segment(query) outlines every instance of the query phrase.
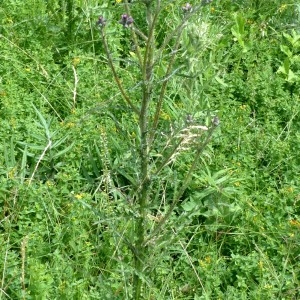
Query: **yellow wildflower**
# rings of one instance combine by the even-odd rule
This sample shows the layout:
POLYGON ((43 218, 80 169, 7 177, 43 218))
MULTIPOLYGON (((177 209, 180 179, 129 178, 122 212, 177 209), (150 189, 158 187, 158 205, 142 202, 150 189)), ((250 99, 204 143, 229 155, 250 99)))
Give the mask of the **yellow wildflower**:
POLYGON ((286 11, 287 5, 288 4, 282 4, 279 8, 279 12, 282 13, 285 9, 286 11))
POLYGON ((72 63, 75 68, 80 62, 80 58, 79 57, 75 57, 74 59, 73 57, 72 63))
POLYGON ((84 194, 82 193, 78 194, 76 194, 75 197, 77 200, 81 200, 83 198, 84 194))

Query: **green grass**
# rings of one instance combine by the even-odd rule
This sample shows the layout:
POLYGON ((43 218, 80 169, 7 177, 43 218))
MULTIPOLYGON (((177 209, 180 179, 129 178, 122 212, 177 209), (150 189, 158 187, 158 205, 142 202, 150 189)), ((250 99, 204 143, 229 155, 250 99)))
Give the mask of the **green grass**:
POLYGON ((198 1, 190 1, 194 11, 183 15, 184 1, 148 1, 120 2, 108 1, 103 4, 93 0, 9 1, 3 3, 0 10, 0 252, 0 299, 271 299, 296 299, 300 298, 299 237, 300 222, 299 195, 300 137, 299 133, 300 89, 299 57, 300 39, 299 5, 294 1, 216 1, 197 8, 198 1), (134 17, 134 25, 124 29, 119 21, 125 11, 134 17), (100 14, 107 20, 105 27, 95 26, 100 14))

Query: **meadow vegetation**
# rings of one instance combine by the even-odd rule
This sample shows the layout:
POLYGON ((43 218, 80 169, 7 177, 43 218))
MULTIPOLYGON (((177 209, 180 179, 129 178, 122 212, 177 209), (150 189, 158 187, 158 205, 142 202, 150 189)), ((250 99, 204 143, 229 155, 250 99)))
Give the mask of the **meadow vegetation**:
POLYGON ((0 7, 0 275, 0 299, 137 299, 300 299, 300 193, 299 184, 300 156, 300 4, 293 0, 243 0, 181 1, 139 0, 129 1, 62 0, 5 0, 0 7))

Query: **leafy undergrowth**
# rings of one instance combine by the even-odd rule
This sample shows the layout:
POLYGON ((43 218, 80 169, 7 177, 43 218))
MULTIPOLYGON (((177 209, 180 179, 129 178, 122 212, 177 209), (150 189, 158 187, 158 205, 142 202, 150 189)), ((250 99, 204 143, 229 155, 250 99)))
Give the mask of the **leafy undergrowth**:
MULTIPOLYGON (((0 10, 0 121, 0 264, 1 268, 0 299, 132 299, 135 269, 133 261, 136 239, 135 221, 138 217, 136 200, 139 158, 138 118, 125 103, 112 75, 96 23, 99 13, 106 17, 108 44, 121 81, 135 106, 139 104, 140 75, 136 67, 138 58, 129 37, 129 30, 117 22, 124 10, 123 1, 108 1, 104 5, 94 1, 59 0, 18 1, 6 0, 0 10)), ((299 299, 300 212, 299 169, 300 136, 299 132, 300 90, 299 56, 300 48, 300 6, 292 1, 216 1, 202 7, 186 26, 166 92, 151 161, 161 162, 174 141, 181 137, 187 122, 209 126, 210 117, 218 115, 220 123, 193 173, 192 179, 161 232, 150 237, 147 244, 147 259, 144 270, 137 275, 143 282, 142 299, 299 299)), ((157 227, 170 205, 193 161, 195 150, 190 142, 181 147, 152 181, 149 206, 145 222, 150 233, 157 227)), ((177 0, 163 4, 155 34, 157 50, 164 43, 166 35, 180 21, 184 2, 177 0)), ((171 38, 155 69, 153 100, 157 102, 175 40, 171 38)), ((132 1, 130 8, 138 29, 144 33, 147 27, 141 1, 132 1)), ((193 8, 200 1, 190 1, 193 8)))

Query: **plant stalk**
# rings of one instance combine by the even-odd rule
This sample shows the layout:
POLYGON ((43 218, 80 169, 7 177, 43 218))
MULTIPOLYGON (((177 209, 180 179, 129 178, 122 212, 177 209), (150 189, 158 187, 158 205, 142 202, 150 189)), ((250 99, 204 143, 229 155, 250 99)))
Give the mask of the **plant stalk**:
POLYGON ((157 13, 153 15, 151 2, 145 3, 148 28, 146 47, 142 64, 142 100, 139 118, 140 142, 140 190, 138 193, 138 211, 139 215, 136 224, 136 236, 137 238, 135 246, 137 255, 134 255, 135 265, 135 272, 133 280, 134 298, 136 300, 140 299, 142 290, 142 280, 140 274, 146 269, 147 247, 145 244, 146 226, 147 212, 149 199, 148 199, 151 180, 149 173, 149 164, 150 162, 148 140, 149 106, 152 99, 153 79, 153 68, 154 42, 154 31, 157 13))

